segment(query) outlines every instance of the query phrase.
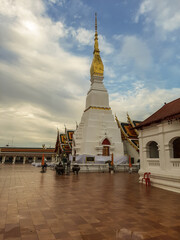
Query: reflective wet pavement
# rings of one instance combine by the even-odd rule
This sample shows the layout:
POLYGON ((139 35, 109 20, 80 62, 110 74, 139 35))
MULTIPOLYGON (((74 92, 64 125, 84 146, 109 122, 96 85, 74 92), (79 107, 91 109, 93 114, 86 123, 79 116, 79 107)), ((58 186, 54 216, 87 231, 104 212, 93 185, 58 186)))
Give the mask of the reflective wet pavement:
POLYGON ((81 173, 77 176, 72 174, 69 176, 57 176, 55 172, 49 169, 44 174, 40 173, 40 168, 33 167, 29 165, 5 165, 0 167, 0 240, 6 239, 11 240, 52 240, 56 239, 67 240, 97 240, 130 239, 167 240, 180 239, 180 194, 178 194, 152 187, 147 187, 138 183, 138 174, 118 173, 113 175, 106 173, 81 173))

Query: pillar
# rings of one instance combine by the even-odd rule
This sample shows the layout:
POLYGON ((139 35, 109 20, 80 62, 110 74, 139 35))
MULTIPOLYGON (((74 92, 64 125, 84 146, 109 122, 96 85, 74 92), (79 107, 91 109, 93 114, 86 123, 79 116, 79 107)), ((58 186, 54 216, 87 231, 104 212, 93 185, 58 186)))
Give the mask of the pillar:
POLYGON ((36 160, 36 156, 33 157, 33 161, 35 164, 36 160))
POLYGON ((13 160, 12 164, 15 164, 16 160, 16 156, 13 156, 13 160))
POLYGON ((6 159, 6 156, 3 156, 2 159, 2 164, 4 164, 6 159))
POLYGON ((23 159, 23 164, 27 163, 26 162, 26 156, 24 156, 23 159))

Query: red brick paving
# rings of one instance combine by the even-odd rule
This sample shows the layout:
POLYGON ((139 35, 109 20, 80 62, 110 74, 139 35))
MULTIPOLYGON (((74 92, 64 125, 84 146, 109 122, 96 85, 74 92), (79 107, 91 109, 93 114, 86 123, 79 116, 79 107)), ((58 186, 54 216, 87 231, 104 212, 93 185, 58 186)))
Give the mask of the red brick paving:
POLYGON ((0 167, 0 240, 84 240, 98 240, 131 239, 136 240, 140 239, 153 240, 180 240, 180 194, 175 193, 151 187, 147 187, 138 183, 138 174, 118 173, 112 175, 107 173, 81 173, 77 176, 72 174, 69 176, 57 176, 54 171, 48 169, 46 173, 40 173, 40 168, 36 168, 28 165, 5 165, 0 167))

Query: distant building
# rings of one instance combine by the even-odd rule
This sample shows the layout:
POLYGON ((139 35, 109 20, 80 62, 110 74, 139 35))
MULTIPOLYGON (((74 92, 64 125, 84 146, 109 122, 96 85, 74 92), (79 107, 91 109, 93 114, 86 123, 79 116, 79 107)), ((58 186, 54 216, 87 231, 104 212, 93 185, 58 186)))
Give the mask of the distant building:
POLYGON ((124 154, 130 156, 131 158, 131 162, 133 163, 137 163, 139 159, 139 143, 138 134, 139 136, 138 130, 134 127, 136 127, 142 122, 138 121, 135 121, 131 120, 130 116, 127 113, 127 122, 120 122, 117 117, 117 116, 115 117, 118 127, 120 128, 121 134, 122 139, 124 147, 124 154))
POLYGON ((24 163, 22 164, 36 162, 41 162, 42 158, 43 154, 48 161, 54 161, 55 159, 55 149, 53 148, 45 148, 47 149, 41 148, 31 148, 13 147, 1 147, 0 150, 0 161, 4 164, 11 164, 24 163))
POLYGON ((57 138, 55 146, 55 151, 57 159, 58 158, 60 157, 62 153, 65 153, 67 156, 72 153, 72 145, 74 130, 67 130, 65 127, 65 133, 59 133, 59 129, 57 132, 57 138))
POLYGON ((145 172, 151 172, 151 179, 152 185, 158 187, 180 193, 180 98, 177 99, 166 104, 156 112, 137 126, 139 133, 140 155, 140 161, 141 165, 139 173, 140 175, 140 182, 145 172))

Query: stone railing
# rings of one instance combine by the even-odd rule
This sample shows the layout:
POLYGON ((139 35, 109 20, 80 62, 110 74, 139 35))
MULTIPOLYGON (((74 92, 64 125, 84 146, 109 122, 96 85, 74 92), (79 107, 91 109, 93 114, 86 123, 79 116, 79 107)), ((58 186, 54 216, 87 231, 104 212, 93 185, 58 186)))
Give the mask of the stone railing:
POLYGON ((148 158, 147 160, 149 167, 160 167, 160 163, 159 158, 153 158, 155 159, 151 158, 148 158))
POLYGON ((180 168, 180 158, 171 158, 170 161, 171 163, 173 168, 176 169, 180 168))

